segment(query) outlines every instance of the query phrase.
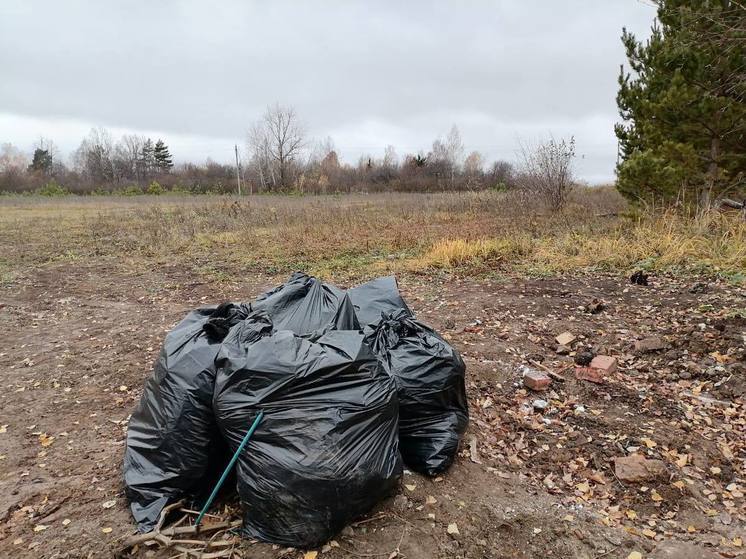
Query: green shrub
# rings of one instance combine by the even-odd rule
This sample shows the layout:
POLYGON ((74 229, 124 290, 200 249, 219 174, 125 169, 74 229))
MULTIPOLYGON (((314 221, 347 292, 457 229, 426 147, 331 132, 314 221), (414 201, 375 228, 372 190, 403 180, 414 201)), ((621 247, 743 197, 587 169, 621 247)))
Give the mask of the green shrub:
POLYGON ((131 196, 140 195, 144 193, 141 187, 137 185, 130 185, 120 191, 120 194, 126 196, 131 196))
POLYGON ((165 189, 158 182, 154 180, 149 185, 146 191, 147 194, 152 195, 160 195, 164 193, 165 189))
POLYGON ((171 192, 173 193, 184 194, 192 194, 192 190, 190 188, 179 183, 177 183, 171 188, 171 192))
POLYGON ((54 180, 50 180, 50 181, 40 188, 37 192, 39 195, 52 197, 53 196, 64 196, 69 194, 68 190, 58 184, 54 180))

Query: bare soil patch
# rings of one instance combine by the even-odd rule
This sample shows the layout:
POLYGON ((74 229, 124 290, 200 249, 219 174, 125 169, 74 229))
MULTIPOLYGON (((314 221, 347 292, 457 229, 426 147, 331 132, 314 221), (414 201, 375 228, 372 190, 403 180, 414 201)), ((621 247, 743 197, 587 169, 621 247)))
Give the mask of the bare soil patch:
MULTIPOLYGON (((389 557, 398 547, 401 558, 449 557, 626 557, 634 549, 646 556, 656 547, 678 540, 731 557, 740 556, 744 529, 744 421, 743 406, 745 321, 739 313, 746 305, 744 290, 716 281, 703 293, 690 293, 690 281, 654 276, 651 287, 630 286, 624 276, 573 276, 544 279, 505 276, 483 279, 408 274, 399 278, 402 291, 419 317, 447 335, 466 358, 471 421, 458 461, 446 475, 434 480, 407 473, 400 493, 336 538, 334 546, 322 552, 321 557, 389 557), (572 355, 557 355, 555 336, 565 330, 576 334, 580 346, 618 357, 620 368, 600 385, 574 379, 572 355), (614 477, 612 459, 635 451, 666 461, 669 477, 644 484, 622 483, 614 477), (533 361, 565 376, 566 383, 554 382, 547 393, 530 393, 522 386, 519 367, 533 361), (634 353, 634 340, 654 335, 664 338, 668 349, 646 354, 634 353), (603 300, 606 309, 594 315, 583 309, 593 299, 603 300), (532 410, 535 398, 548 402, 542 414, 532 410), (448 534, 448 524, 456 524, 459 534, 448 534)), ((121 464, 126 424, 166 331, 190 309, 206 302, 247 299, 284 278, 260 275, 213 283, 175 264, 144 268, 103 258, 91 264, 61 262, 19 275, 0 288, 0 320, 5 336, 0 348, 0 427, 0 555, 18 557, 98 557, 111 555, 134 529, 122 491, 121 464)), ((303 553, 245 541, 239 550, 245 557, 301 557, 303 553)))

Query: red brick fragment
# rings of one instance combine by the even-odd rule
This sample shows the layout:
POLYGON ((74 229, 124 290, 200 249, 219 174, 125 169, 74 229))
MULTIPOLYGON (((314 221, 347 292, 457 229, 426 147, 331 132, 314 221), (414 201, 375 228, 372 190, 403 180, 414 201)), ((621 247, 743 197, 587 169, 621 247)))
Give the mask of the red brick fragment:
POLYGON ((610 356, 604 355, 598 355, 593 358, 590 364, 590 368, 598 369, 602 371, 606 374, 610 374, 615 372, 617 368, 617 362, 616 358, 610 356))
POLYGON ((575 375, 578 380, 583 380, 599 384, 601 384, 604 382, 602 370, 600 369, 589 367, 575 367, 575 375))
POLYGON ((524 386, 535 391, 544 391, 549 387, 551 380, 549 376, 541 372, 533 370, 526 370, 523 379, 524 386))

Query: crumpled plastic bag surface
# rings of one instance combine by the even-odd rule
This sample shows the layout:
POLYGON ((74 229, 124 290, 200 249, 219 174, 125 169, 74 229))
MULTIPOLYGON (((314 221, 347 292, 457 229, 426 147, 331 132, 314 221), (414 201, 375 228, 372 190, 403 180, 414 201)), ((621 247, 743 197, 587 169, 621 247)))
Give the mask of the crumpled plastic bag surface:
POLYGON ((147 381, 140 402, 133 413, 128 426, 123 469, 126 494, 139 531, 144 532, 152 529, 165 506, 183 497, 191 497, 209 488, 210 472, 224 465, 227 448, 218 432, 212 408, 212 400, 215 378, 214 359, 229 328, 244 319, 249 313, 249 306, 226 303, 217 307, 202 308, 192 311, 167 335, 151 376, 147 381))
POLYGON ((398 408, 395 382, 379 363, 359 331, 329 331, 314 342, 289 331, 274 331, 268 316, 254 315, 233 329, 226 338, 216 361, 218 368, 214 405, 221 431, 232 449, 236 449, 260 410, 265 414, 237 462, 238 491, 244 510, 244 531, 248 536, 278 544, 302 548, 315 547, 329 540, 351 521, 367 512, 383 498, 395 492, 403 471, 398 448, 398 408))
POLYGON ((376 327, 366 329, 366 338, 389 373, 395 378, 398 391, 400 411, 399 439, 401 452, 406 465, 415 471, 432 476, 439 475, 451 465, 457 454, 459 442, 468 424, 468 407, 465 389, 465 365, 458 352, 432 329, 413 318, 407 310, 402 309, 393 313, 384 313, 384 317, 376 327))

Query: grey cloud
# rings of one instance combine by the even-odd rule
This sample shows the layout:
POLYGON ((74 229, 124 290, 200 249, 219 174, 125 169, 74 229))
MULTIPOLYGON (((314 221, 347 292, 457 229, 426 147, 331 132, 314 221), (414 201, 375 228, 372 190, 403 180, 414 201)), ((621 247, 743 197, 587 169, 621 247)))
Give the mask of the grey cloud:
MULTIPOLYGON (((351 151, 355 125, 369 126, 359 135, 379 149, 397 138, 376 137, 375 131, 398 130, 401 140, 425 149, 438 131, 445 133, 453 122, 462 126, 467 147, 493 146, 483 151, 493 158, 506 150, 493 147, 515 145, 515 136, 542 130, 570 133, 575 122, 589 151, 613 149, 595 154, 590 176, 611 176, 615 154, 611 124, 616 116, 615 97, 618 68, 624 59, 619 36, 623 25, 645 34, 655 12, 650 5, 634 0, 596 0, 484 2, 202 2, 163 1, 96 2, 8 1, 0 2, 0 113, 46 119, 60 118, 89 124, 138 130, 155 130, 185 136, 242 140, 248 125, 271 102, 294 104, 312 134, 322 137, 340 130, 349 136, 333 138, 342 151, 351 151), (459 122, 459 115, 468 115, 468 123, 459 122)), ((13 140, 11 130, 0 129, 0 139, 13 140)))

